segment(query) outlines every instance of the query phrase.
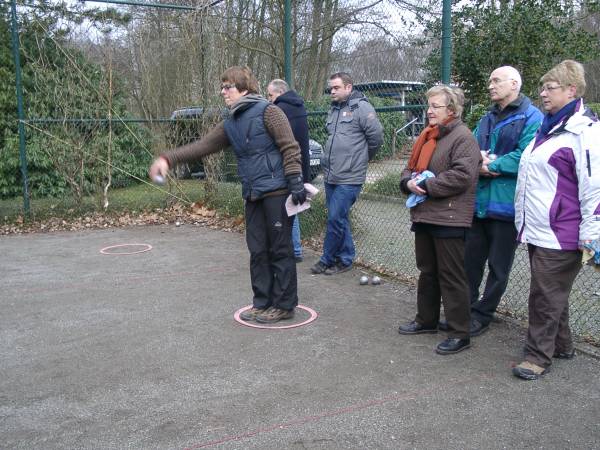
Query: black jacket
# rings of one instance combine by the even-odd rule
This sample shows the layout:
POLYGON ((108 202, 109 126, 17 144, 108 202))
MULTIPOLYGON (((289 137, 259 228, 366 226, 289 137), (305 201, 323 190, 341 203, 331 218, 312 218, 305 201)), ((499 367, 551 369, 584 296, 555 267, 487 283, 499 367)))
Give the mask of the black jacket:
POLYGON ((290 90, 275 99, 274 104, 283 110, 289 121, 294 136, 300 147, 301 153, 302 174, 305 182, 309 182, 310 178, 309 174, 310 168, 309 141, 309 131, 307 119, 307 113, 305 108, 303 99, 294 91, 290 90))

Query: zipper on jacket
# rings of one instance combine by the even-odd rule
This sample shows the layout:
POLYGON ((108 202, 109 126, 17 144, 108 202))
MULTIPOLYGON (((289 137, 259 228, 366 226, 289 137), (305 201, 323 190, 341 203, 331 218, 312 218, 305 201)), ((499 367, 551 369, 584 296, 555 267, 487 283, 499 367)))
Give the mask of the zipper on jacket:
POLYGON ((587 167, 588 177, 591 177, 591 169, 590 158, 589 149, 586 149, 586 159, 587 167))
POLYGON ((331 172, 331 154, 333 149, 333 145, 337 131, 337 127, 341 110, 341 108, 339 108, 336 119, 336 121, 333 134, 328 158, 329 172, 328 170, 327 178, 326 182, 329 182, 329 176, 331 172))

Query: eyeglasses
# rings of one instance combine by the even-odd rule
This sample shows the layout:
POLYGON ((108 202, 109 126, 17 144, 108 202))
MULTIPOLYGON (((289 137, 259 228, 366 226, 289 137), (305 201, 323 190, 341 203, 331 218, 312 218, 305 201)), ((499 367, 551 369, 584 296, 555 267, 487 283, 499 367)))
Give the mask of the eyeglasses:
POLYGON ((557 89, 562 88, 562 86, 561 85, 557 85, 553 86, 543 85, 544 86, 540 86, 538 90, 539 94, 540 94, 545 91, 549 93, 557 89))
POLYGON ((445 108, 449 106, 447 105, 439 105, 431 104, 433 105, 428 105, 428 109, 430 108, 436 110, 441 108, 445 108))
POLYGON ((221 86, 221 90, 228 90, 236 88, 236 85, 232 83, 223 83, 221 86))

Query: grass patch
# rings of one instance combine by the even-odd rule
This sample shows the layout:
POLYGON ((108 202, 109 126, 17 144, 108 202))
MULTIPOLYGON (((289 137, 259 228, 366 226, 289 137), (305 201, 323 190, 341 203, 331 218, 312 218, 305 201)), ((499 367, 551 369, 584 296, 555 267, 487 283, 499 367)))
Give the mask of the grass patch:
MULTIPOLYGON (((153 185, 141 184, 126 188, 111 190, 108 195, 109 205, 106 210, 108 214, 151 210, 158 208, 165 208, 177 200, 174 196, 195 201, 201 199, 204 195, 203 184, 196 180, 183 180, 172 186, 167 185, 159 188, 153 185)), ((80 216, 90 213, 103 210, 102 195, 85 196, 79 203, 71 197, 34 199, 30 200, 31 220, 41 221, 53 217, 67 218, 80 216)), ((5 223, 13 223, 24 216, 23 199, 19 197, 0 201, 0 219, 5 223)))

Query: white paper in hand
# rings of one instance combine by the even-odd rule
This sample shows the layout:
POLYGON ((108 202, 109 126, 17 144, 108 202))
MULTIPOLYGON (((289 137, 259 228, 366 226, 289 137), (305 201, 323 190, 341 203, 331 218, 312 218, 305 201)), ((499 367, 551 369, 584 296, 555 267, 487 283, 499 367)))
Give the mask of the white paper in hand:
POLYGON ((306 201, 302 204, 294 205, 291 194, 287 197, 285 205, 288 216, 292 216, 297 214, 309 208, 311 200, 318 194, 319 190, 313 185, 308 183, 304 183, 304 187, 307 194, 306 201))

